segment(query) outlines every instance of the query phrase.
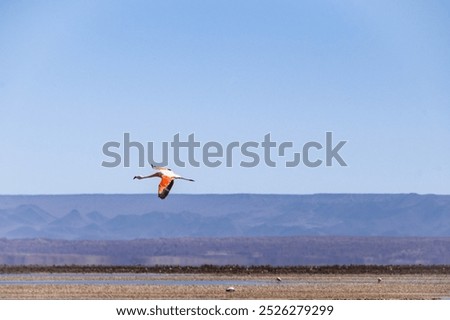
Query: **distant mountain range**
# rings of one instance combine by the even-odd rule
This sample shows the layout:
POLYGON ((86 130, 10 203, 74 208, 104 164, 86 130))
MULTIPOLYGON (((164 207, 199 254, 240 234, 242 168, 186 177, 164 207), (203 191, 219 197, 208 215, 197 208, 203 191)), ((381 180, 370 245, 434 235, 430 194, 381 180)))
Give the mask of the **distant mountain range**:
POLYGON ((108 195, 94 194, 83 195, 0 196, 0 237, 11 239, 25 239, 38 238, 72 240, 120 240, 195 237, 263 237, 320 236, 354 236, 365 237, 369 236, 396 237, 450 237, 450 196, 443 195, 391 194, 327 194, 305 195, 263 195, 245 194, 223 195, 171 195, 165 200, 160 200, 154 195, 108 195))

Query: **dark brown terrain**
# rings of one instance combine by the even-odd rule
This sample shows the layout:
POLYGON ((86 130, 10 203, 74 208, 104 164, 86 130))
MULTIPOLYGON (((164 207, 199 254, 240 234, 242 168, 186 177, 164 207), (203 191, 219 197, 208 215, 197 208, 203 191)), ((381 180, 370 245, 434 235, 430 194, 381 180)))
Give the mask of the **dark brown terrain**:
POLYGON ((328 275, 363 274, 392 275, 412 275, 416 274, 427 275, 450 275, 450 265, 388 265, 384 266, 374 265, 345 265, 323 266, 288 266, 284 267, 264 266, 252 266, 248 267, 236 265, 231 265, 217 266, 213 265, 191 266, 88 266, 67 265, 59 266, 40 266, 36 265, 16 266, 0 265, 0 274, 49 273, 142 273, 169 274, 219 274, 224 275, 281 274, 307 274, 311 275, 316 274, 328 275))

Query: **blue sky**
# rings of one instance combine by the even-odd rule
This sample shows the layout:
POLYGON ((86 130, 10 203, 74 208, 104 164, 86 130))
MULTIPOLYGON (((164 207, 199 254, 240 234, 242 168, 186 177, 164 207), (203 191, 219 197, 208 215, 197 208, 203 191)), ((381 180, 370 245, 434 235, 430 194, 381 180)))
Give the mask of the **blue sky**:
MULTIPOLYGON (((102 153, 102 146, 109 141, 123 142, 123 133, 129 133, 132 140, 143 143, 171 141, 177 132, 184 141, 193 132, 198 142, 218 141, 225 146, 231 142, 261 141, 268 132, 276 143, 291 141, 298 152, 309 140, 324 144, 326 132, 333 131, 333 139, 348 141, 339 152, 349 166, 287 167, 279 157, 275 169, 261 164, 253 168, 240 168, 238 153, 232 167, 177 167, 169 157, 170 166, 180 174, 197 179, 195 183, 178 182, 173 193, 287 193, 295 194, 326 193, 427 193, 450 194, 450 89, 450 9, 447 1, 331 1, 1 1, 0 9, 0 194, 133 193, 155 192, 157 181, 132 181, 133 175, 151 172, 148 168, 139 168, 135 153, 130 167, 104 168, 101 162, 110 160, 102 153)), ((324 157, 321 149, 310 157, 324 157)))

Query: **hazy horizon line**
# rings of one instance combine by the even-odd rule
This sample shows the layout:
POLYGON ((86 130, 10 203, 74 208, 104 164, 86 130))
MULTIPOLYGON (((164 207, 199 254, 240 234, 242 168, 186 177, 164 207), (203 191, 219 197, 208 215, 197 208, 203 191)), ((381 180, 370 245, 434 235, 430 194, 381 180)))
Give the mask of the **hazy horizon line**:
MULTIPOLYGON (((277 196, 303 196, 326 195, 405 195, 436 196, 450 196, 450 194, 428 193, 406 192, 399 192, 393 193, 385 192, 387 193, 379 192, 334 192, 312 193, 246 193, 240 192, 238 193, 180 193, 171 195, 171 197, 182 196, 209 196, 213 195, 216 196, 239 195, 254 195, 277 196)), ((94 192, 92 193, 38 193, 8 194, 0 194, 0 197, 7 196, 82 196, 103 195, 107 196, 118 195, 127 195, 131 196, 136 195, 146 195, 151 196, 151 193, 108 193, 94 192)))

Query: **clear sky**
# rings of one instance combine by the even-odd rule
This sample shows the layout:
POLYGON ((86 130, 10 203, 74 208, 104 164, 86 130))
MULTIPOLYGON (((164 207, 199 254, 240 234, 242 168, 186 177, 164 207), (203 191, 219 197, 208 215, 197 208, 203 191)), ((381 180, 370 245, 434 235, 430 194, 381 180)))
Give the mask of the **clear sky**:
MULTIPOLYGON (((180 174, 196 179, 195 183, 177 181, 172 193, 284 193, 299 194, 322 193, 427 193, 450 194, 450 6, 448 1, 255 1, 0 1, 0 194, 135 193, 156 192, 157 181, 132 181, 133 175, 150 173, 149 168, 139 168, 137 150, 131 149, 131 165, 106 168, 101 162, 112 160, 103 153, 103 145, 113 140, 123 145, 124 133, 129 133, 132 140, 143 144, 154 142, 156 159, 160 155, 162 142, 172 142, 177 132, 184 141, 192 133, 202 146, 209 141, 217 141, 225 147, 231 142, 262 142, 267 133, 276 143, 292 142, 296 153, 306 142, 317 141, 325 147, 326 132, 333 132, 333 144, 347 140, 338 153, 348 165, 344 168, 333 159, 333 165, 313 168, 302 165, 286 169, 284 158, 271 151, 277 167, 268 167, 262 159, 255 168, 241 168, 238 163, 250 160, 235 152, 232 167, 220 166, 216 168, 175 165, 173 156, 169 154, 169 165, 180 174)), ((310 151, 310 159, 325 159, 325 149, 310 151)), ((197 161, 202 159, 200 149, 196 151, 197 161)), ((256 152, 262 157, 265 152, 260 147, 256 152)))

